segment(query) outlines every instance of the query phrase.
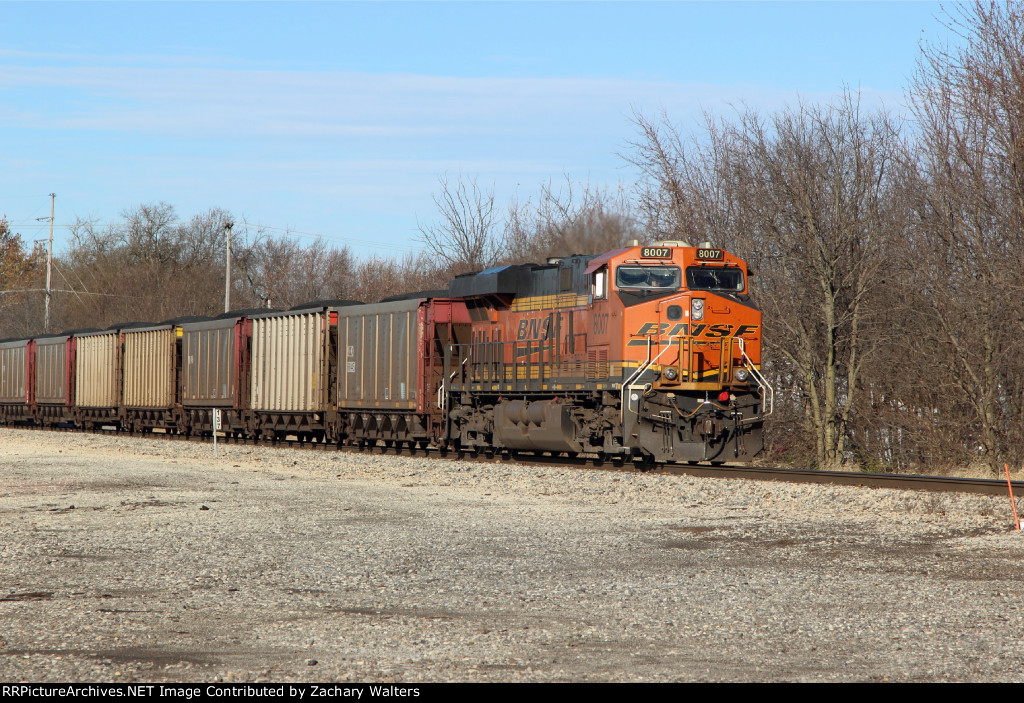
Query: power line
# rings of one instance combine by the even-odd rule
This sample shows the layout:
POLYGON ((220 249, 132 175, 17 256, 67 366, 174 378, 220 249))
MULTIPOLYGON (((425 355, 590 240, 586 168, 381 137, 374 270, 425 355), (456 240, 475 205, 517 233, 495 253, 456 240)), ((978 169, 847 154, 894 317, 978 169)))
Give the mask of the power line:
MULTIPOLYGON (((365 239, 297 230, 286 227, 251 223, 243 223, 246 228, 250 228, 258 232, 262 230, 270 230, 283 233, 288 236, 316 238, 331 241, 336 241, 348 244, 398 251, 411 252, 420 251, 417 247, 365 239)), ((95 229, 110 229, 124 226, 125 222, 105 223, 84 222, 70 224, 62 223, 54 224, 54 227, 69 230, 75 226, 82 225, 95 229)), ((43 229, 36 222, 7 222, 11 228, 28 228, 43 229)), ((169 222, 167 226, 183 226, 190 223, 184 222, 169 222)))
MULTIPOLYGON (((77 295, 85 295, 107 297, 141 299, 145 296, 137 296, 121 294, 96 293, 85 291, 77 291, 69 289, 57 289, 51 288, 49 292, 71 293, 77 295)), ((39 292, 46 293, 48 289, 42 288, 36 288, 32 289, 16 289, 0 290, 0 295, 20 293, 28 293, 39 292)))

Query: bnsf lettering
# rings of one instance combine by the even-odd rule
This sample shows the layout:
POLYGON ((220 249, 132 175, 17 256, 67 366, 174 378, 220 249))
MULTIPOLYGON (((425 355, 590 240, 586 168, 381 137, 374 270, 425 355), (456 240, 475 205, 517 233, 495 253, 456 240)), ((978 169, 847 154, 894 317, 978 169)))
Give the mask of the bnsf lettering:
POLYGON ((733 325, 723 324, 714 324, 709 327, 704 336, 711 338, 720 338, 729 336, 733 328, 733 325))
POLYGON ((533 340, 546 339, 549 333, 551 321, 551 317, 546 317, 539 319, 524 319, 520 320, 517 330, 517 336, 518 340, 533 340))
POLYGON ((635 335, 650 336, 657 335, 662 336, 666 335, 671 336, 677 336, 681 334, 687 334, 687 323, 677 323, 671 326, 667 323, 645 323, 635 335))
POLYGON ((723 257, 723 250, 715 249, 697 249, 696 254, 696 258, 702 260, 721 260, 723 257))
POLYGON ((659 327, 658 323, 650 322, 644 324, 635 334, 638 336, 649 336, 657 334, 662 334, 667 332, 669 325, 666 323, 662 323, 659 327))
MULTIPOLYGON (((695 324, 690 331, 686 323, 679 323, 672 325, 665 323, 652 323, 644 323, 633 336, 645 336, 673 337, 682 335, 712 339, 752 335, 759 329, 759 325, 734 325, 721 323, 712 325, 702 324, 695 324)), ((646 340, 635 339, 629 342, 629 346, 641 346, 647 344, 646 340)))

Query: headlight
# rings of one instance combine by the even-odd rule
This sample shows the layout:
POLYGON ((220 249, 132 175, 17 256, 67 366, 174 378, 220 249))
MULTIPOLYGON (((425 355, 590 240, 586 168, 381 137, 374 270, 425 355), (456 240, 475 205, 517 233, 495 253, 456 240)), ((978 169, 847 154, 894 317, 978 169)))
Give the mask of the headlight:
POLYGON ((677 370, 673 367, 667 367, 663 369, 662 374, 665 379, 671 381, 676 379, 678 375, 677 370))
POLYGON ((691 300, 691 318, 695 320, 699 320, 703 319, 704 309, 704 299, 695 298, 691 300))
POLYGON ((748 373, 746 369, 742 368, 739 368, 734 371, 734 377, 736 381, 741 383, 745 382, 748 378, 748 373))

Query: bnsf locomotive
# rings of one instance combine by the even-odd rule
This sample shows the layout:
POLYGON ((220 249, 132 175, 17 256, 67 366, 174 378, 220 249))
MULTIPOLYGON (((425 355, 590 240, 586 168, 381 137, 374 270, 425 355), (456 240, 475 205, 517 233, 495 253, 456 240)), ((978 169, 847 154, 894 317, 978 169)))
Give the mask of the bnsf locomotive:
POLYGON ((592 255, 573 255, 544 264, 499 267, 455 278, 447 289, 364 304, 346 301, 311 303, 286 312, 238 311, 213 319, 181 318, 158 324, 141 323, 0 342, 0 423, 110 427, 131 432, 160 431, 187 434, 221 433, 265 439, 295 438, 326 443, 445 448, 483 452, 590 453, 618 460, 710 462, 747 461, 762 449, 762 421, 771 409, 771 391, 760 373, 761 314, 750 299, 746 263, 720 248, 663 242, 592 255))

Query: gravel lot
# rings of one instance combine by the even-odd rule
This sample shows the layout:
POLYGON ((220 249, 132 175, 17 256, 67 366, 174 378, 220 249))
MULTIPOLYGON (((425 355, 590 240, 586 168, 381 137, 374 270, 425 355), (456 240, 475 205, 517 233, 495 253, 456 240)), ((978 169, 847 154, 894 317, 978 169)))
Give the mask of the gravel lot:
POLYGON ((1007 498, 646 475, 229 446, 215 459, 208 444, 2 429, 0 440, 0 680, 9 681, 821 681, 1024 681, 1023 535, 1013 529, 1007 498))

